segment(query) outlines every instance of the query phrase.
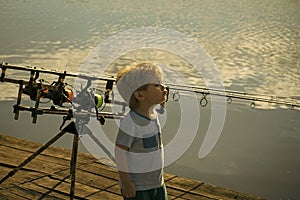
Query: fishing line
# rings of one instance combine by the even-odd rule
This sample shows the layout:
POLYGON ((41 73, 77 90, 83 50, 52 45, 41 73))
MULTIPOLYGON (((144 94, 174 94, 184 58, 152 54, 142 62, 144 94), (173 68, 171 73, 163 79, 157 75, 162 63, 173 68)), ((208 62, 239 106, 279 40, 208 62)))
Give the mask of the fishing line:
POLYGON ((174 101, 178 101, 180 97, 180 91, 183 92, 193 92, 198 94, 202 94, 201 100, 200 101, 200 105, 204 108, 207 104, 207 95, 213 95, 218 96, 227 97, 227 101, 228 103, 232 103, 233 99, 238 99, 251 101, 251 108, 255 108, 255 102, 262 102, 271 103, 289 106, 293 109, 296 107, 300 107, 300 103, 298 100, 288 97, 278 97, 271 95, 244 92, 240 91, 228 90, 223 90, 216 88, 210 88, 198 86, 186 85, 182 85, 169 83, 168 85, 170 89, 171 90, 175 91, 172 96, 174 101))
MULTIPOLYGON (((256 93, 251 93, 240 91, 231 90, 225 89, 225 90, 217 88, 208 88, 204 86, 185 85, 170 83, 165 83, 170 91, 169 95, 173 101, 179 101, 181 97, 182 93, 195 93, 200 95, 200 102, 201 107, 205 107, 209 104, 208 97, 209 95, 214 96, 226 97, 229 104, 235 99, 250 101, 250 107, 255 108, 257 102, 265 102, 271 104, 275 104, 288 106, 292 109, 300 107, 300 102, 296 99, 288 97, 277 97, 273 95, 260 94, 256 93)), ((45 69, 33 67, 25 66, 27 67, 10 65, 6 63, 2 63, 0 66, 2 70, 1 77, 1 82, 19 83, 19 80, 5 78, 5 73, 6 69, 18 70, 25 71, 33 71, 37 72, 34 79, 36 80, 39 75, 38 73, 52 74, 54 75, 68 77, 75 77, 86 80, 89 82, 96 81, 105 81, 107 86, 109 84, 108 94, 113 91, 112 86, 116 79, 109 75, 104 75, 100 77, 90 76, 90 75, 66 72, 61 72, 54 70, 45 69)), ((86 88, 85 88, 80 91, 75 91, 78 95, 84 90, 88 90, 92 93, 87 95, 91 97, 96 98, 97 104, 96 104, 100 112, 105 108, 106 103, 113 103, 108 101, 107 102, 108 95, 104 92, 96 88, 88 88, 91 86, 87 84, 86 88)), ((72 104, 75 102, 67 95, 69 93, 60 91, 60 95, 61 95, 72 104)), ((75 90, 75 87, 67 83, 63 83, 62 87, 69 86, 75 90)), ((52 87, 56 87, 54 86, 59 82, 57 81, 51 84, 52 87)), ((49 82, 42 79, 40 79, 44 82, 49 82)), ((113 102, 116 103, 121 103, 119 102, 113 102)))

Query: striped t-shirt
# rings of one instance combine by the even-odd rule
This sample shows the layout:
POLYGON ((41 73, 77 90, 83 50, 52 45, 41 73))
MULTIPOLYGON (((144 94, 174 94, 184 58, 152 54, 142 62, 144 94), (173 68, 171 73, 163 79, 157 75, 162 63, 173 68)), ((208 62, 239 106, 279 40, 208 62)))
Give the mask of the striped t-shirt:
MULTIPOLYGON (((161 129, 158 118, 151 119, 131 110, 128 114, 120 123, 118 134, 116 140, 116 144, 125 146, 129 148, 128 152, 126 153, 128 166, 126 166, 130 173, 132 182, 135 184, 136 190, 147 190, 157 188, 162 186, 164 182, 163 177, 163 147, 161 139, 161 129)), ((122 171, 122 169, 118 169, 122 171)))

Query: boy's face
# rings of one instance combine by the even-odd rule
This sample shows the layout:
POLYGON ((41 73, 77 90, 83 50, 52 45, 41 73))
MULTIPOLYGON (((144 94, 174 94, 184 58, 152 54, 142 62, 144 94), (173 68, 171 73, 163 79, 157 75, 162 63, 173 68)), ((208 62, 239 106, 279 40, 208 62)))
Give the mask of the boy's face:
POLYGON ((149 83, 147 89, 143 91, 144 98, 144 102, 145 100, 147 104, 151 105, 160 104, 166 101, 167 99, 167 93, 168 93, 166 88, 163 84, 159 83, 151 83, 150 85, 149 83))

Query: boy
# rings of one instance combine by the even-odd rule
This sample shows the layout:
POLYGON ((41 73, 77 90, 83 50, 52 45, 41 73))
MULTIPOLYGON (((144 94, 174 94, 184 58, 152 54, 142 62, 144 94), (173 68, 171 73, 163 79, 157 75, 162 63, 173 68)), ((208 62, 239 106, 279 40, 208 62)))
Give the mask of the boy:
POLYGON ((166 101, 167 97, 167 92, 166 87, 162 85, 162 80, 163 74, 160 68, 150 63, 143 63, 126 67, 119 72, 117 76, 117 87, 120 94, 131 109, 126 117, 121 121, 116 141, 116 147, 115 151, 120 180, 120 186, 124 200, 134 199, 139 200, 167 200, 167 195, 166 188, 164 183, 163 174, 163 147, 161 139, 161 130, 156 111, 155 106, 166 101))

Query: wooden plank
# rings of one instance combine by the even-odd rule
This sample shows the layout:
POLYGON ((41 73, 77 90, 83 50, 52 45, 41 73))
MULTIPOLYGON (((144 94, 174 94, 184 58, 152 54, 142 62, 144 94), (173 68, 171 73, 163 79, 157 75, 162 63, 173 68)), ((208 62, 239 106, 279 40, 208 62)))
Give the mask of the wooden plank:
POLYGON ((178 176, 172 174, 166 173, 164 173, 164 178, 165 182, 167 182, 172 179, 178 176))
POLYGON ((201 199, 205 200, 212 199, 208 197, 201 194, 195 194, 191 193, 192 190, 196 188, 203 184, 203 182, 193 180, 189 180, 185 178, 179 177, 173 177, 173 178, 167 181, 166 182, 167 189, 168 195, 175 199, 189 199, 194 200, 201 199))
MULTIPOLYGON (((9 178, 4 182, 0 185, 2 189, 9 187, 12 185, 17 184, 17 185, 36 179, 42 177, 46 175, 45 173, 36 172, 20 170, 16 175, 17 176, 13 178, 9 178)), ((11 168, 7 168, 2 166, 0 166, 0 178, 1 178, 7 175, 11 170, 11 168)))
MULTIPOLYGON (((39 191, 38 191, 36 187, 34 188, 26 188, 18 185, 14 185, 13 187, 8 188, 3 191, 1 191, 1 194, 9 194, 8 197, 10 199, 38 199, 44 194, 39 191), (12 196, 13 195, 16 197, 12 198, 12 196)), ((59 198, 52 195, 45 198, 44 199, 62 199, 64 198, 59 198)))
POLYGON ((202 182, 194 180, 190 180, 182 177, 176 177, 171 179, 167 181, 166 182, 167 186, 172 188, 184 191, 189 191, 203 184, 202 182))
POLYGON ((173 188, 168 187, 168 184, 167 186, 167 190, 168 196, 170 196, 174 198, 176 198, 174 197, 178 198, 184 195, 185 193, 185 191, 173 189, 173 188))
POLYGON ((175 197, 170 195, 168 197, 169 200, 189 200, 184 198, 179 197, 175 197))
POLYGON ((205 183, 199 186, 191 191, 190 191, 192 194, 201 195, 211 198, 218 199, 230 200, 231 199, 247 199, 249 200, 254 199, 262 199, 253 195, 244 194, 233 190, 227 189, 213 185, 205 183))
POLYGON ((104 191, 106 191, 119 195, 121 195, 120 187, 118 181, 116 184, 111 187, 108 188, 104 191))
POLYGON ((43 200, 46 199, 68 199, 69 195, 69 193, 66 194, 60 193, 53 191, 52 192, 48 189, 40 186, 32 182, 27 182, 29 183, 22 184, 20 187, 30 190, 35 191, 37 192, 36 199, 40 199, 42 198, 43 200))
MULTIPOLYGON (((87 171, 82 171, 81 169, 77 169, 76 172, 76 182, 86 185, 90 187, 96 188, 100 190, 103 190, 107 188, 111 187, 116 184, 116 180, 115 180, 101 176, 96 175, 87 171)), ((65 170, 57 173, 55 174, 65 178, 69 173, 69 170, 65 170)))
MULTIPOLYGON (((42 172, 45 173, 52 173, 63 170, 64 169, 69 166, 67 163, 61 161, 57 162, 51 162, 51 158, 44 158, 44 159, 37 157, 35 158, 24 167, 25 169, 42 172)), ((20 164, 27 158, 31 155, 31 153, 23 151, 19 151, 15 149, 4 146, 0 146, 0 163, 3 163, 8 165, 17 166, 20 164)))
POLYGON ((181 198, 191 200, 214 200, 218 199, 220 200, 224 200, 224 198, 212 198, 208 197, 195 194, 189 193, 187 193, 180 197, 181 198))
MULTIPOLYGON (((12 165, 18 165, 24 161, 26 159, 33 154, 32 152, 24 151, 6 146, 0 146, 0 162, 2 163, 6 163, 12 165), (5 153, 8 152, 10 153, 5 153)), ((56 157, 50 156, 43 154, 39 154, 41 155, 37 155, 32 161, 36 160, 40 160, 42 162, 46 162, 50 164, 52 163, 55 164, 59 163, 61 165, 68 166, 70 162, 68 160, 56 157)))
POLYGON ((106 177, 112 179, 116 181, 118 181, 119 177, 118 173, 115 169, 103 164, 94 162, 92 162, 88 165, 83 165, 78 167, 78 169, 82 169, 81 170, 90 172, 96 175, 106 177))
MULTIPOLYGON (((32 153, 39 149, 40 148, 42 144, 31 142, 21 139, 8 136, 5 136, 0 134, 0 146, 4 146, 12 148, 23 151, 26 151, 32 153)), ((71 159, 71 152, 70 150, 59 147, 50 146, 44 151, 43 151, 41 155, 45 155, 63 159, 63 160, 70 161, 71 159)), ((78 163, 84 163, 87 161, 96 160, 92 155, 88 154, 89 153, 78 152, 78 163)))
POLYGON ((102 199, 117 200, 123 200, 123 197, 119 195, 116 195, 116 194, 105 191, 100 191, 102 192, 96 193, 88 197, 87 199, 102 199))
MULTIPOLYGON (((14 199, 23 200, 27 200, 31 198, 28 197, 21 196, 23 195, 19 193, 22 193, 18 190, 20 189, 13 190, 11 189, 7 190, 9 189, 5 190, 0 190, 0 199, 3 200, 10 200, 14 199)), ((27 196, 26 193, 25 195, 27 196)))
MULTIPOLYGON (((70 174, 70 165, 71 151, 65 149, 53 147, 49 147, 45 152, 38 156, 22 169, 17 172, 16 175, 8 179, 0 185, 0 199, 38 199, 43 196, 47 199, 64 199, 68 198, 70 190, 70 179, 61 180, 70 174)), ((107 162, 107 159, 95 159, 92 155, 84 153, 78 153, 78 163, 76 173, 75 196, 84 199, 122 199, 118 182, 119 179, 117 169, 107 162)), ((262 199, 258 197, 204 183, 200 181, 191 180, 166 173, 164 176, 169 196, 169 199, 186 200, 192 199, 194 200, 201 199, 205 200, 214 199, 262 199)), ((42 146, 39 144, 7 136, 0 135, 0 178, 4 177, 14 167, 21 163, 34 152, 42 146)))
MULTIPOLYGON (((83 198, 86 196, 90 196, 88 195, 93 194, 100 191, 100 190, 88 186, 77 182, 75 184, 76 192, 75 190, 75 195, 81 198, 83 198)), ((39 186, 42 187, 46 188, 50 190, 51 189, 59 182, 60 182, 59 180, 51 178, 52 177, 43 177, 45 178, 38 179, 33 182, 34 183, 39 186)), ((61 193, 69 194, 70 192, 70 180, 67 180, 63 182, 54 189, 54 191, 58 191, 61 193)))

